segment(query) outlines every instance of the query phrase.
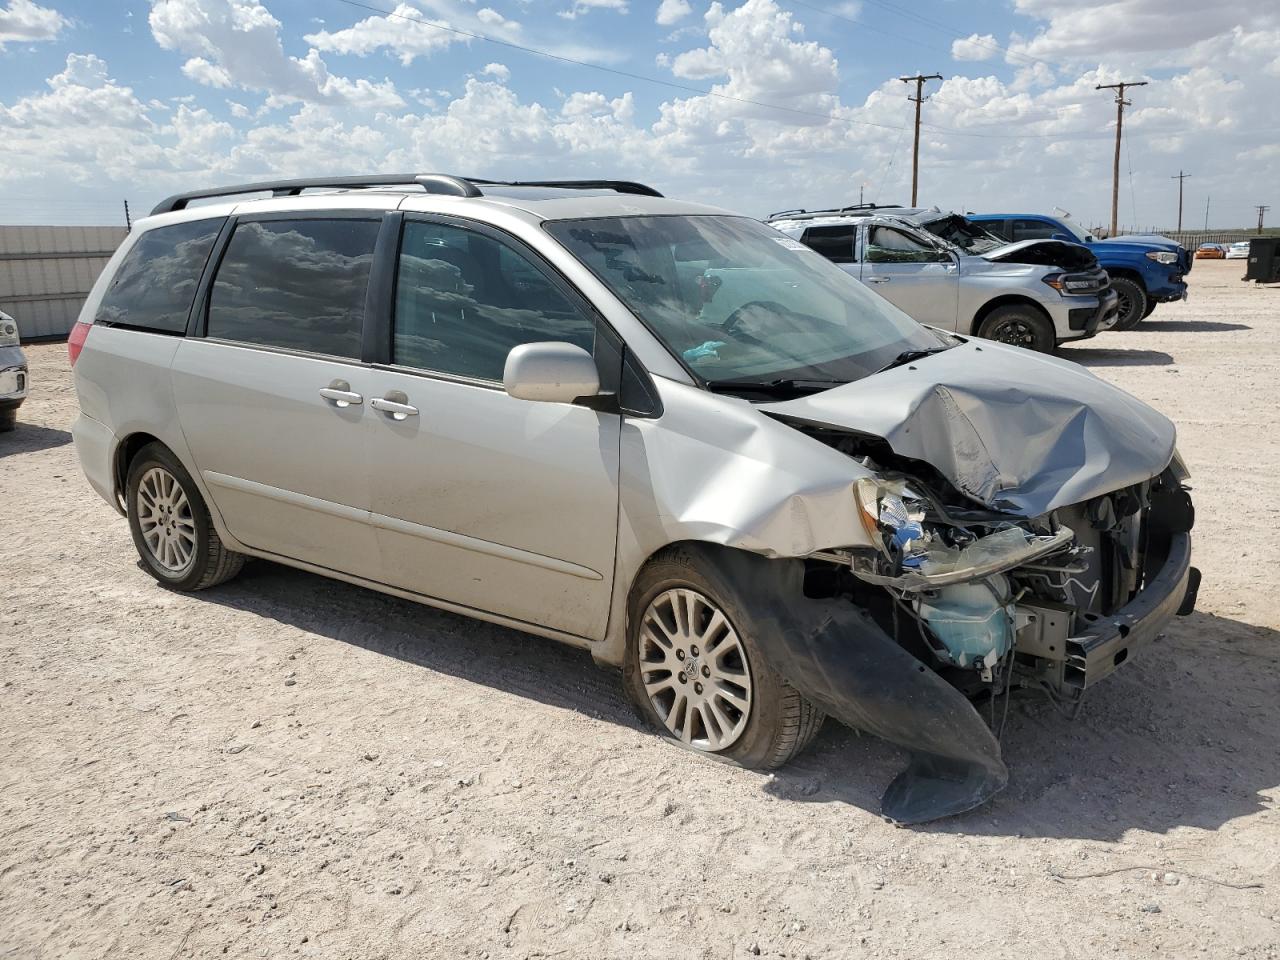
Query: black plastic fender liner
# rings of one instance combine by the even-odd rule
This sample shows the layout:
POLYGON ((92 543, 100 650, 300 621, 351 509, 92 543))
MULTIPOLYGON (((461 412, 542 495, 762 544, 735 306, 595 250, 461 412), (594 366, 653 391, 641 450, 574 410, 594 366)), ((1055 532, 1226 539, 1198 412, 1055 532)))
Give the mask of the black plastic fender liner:
POLYGON ((882 796, 882 815, 899 824, 921 823, 973 809, 1003 789, 1009 780, 997 740, 967 698, 894 641, 869 615, 846 601, 805 598, 803 592, 804 560, 774 559, 718 546, 689 544, 705 550, 708 561, 702 570, 718 589, 736 598, 752 617, 752 637, 772 667, 798 691, 845 725, 874 734, 911 752, 910 761, 882 796))

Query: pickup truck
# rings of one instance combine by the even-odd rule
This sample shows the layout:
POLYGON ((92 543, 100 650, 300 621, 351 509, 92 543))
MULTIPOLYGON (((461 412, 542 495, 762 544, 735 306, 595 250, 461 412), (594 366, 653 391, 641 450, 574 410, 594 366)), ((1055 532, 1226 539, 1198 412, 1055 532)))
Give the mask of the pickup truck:
POLYGON ((1185 275, 1191 271, 1193 261, 1191 253, 1175 241, 1158 235, 1121 236, 1101 241, 1074 222, 1068 214, 987 214, 965 213, 966 219, 1010 242, 1032 239, 1055 239, 1075 242, 1087 245, 1110 277, 1112 286, 1119 296, 1120 308, 1112 327, 1118 330, 1129 330, 1151 313, 1159 303, 1185 299, 1187 290, 1185 275))

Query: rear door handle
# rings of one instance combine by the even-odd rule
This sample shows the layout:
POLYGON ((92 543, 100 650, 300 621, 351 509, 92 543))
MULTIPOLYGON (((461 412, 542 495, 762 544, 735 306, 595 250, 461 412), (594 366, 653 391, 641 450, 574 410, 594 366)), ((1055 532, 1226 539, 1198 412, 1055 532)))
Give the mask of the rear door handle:
POLYGON ((401 421, 411 416, 417 416, 419 412, 418 408, 409 404, 407 395, 403 391, 392 390, 387 392, 383 398, 374 398, 370 401, 372 408, 387 414, 394 420, 401 421))
POLYGON ((359 405, 363 403, 363 398, 361 394, 351 391, 349 382, 335 378, 327 388, 322 388, 318 391, 323 398, 332 402, 338 407, 343 408, 353 405, 359 405))
POLYGON ((872 276, 867 278, 867 282, 872 283, 884 283, 888 282, 892 279, 887 276, 872 276))

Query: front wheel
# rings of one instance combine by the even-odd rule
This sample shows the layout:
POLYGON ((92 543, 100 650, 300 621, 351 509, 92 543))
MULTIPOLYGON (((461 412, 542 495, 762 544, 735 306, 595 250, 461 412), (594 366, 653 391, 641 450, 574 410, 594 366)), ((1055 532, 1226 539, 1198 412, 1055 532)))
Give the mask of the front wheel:
POLYGON ((0 432, 8 432, 16 429, 17 417, 17 407, 11 407, 0 411, 0 432))
POLYGON ((129 527, 144 569, 160 583, 178 590, 192 591, 214 586, 236 575, 243 565, 245 557, 226 548, 213 526, 208 509, 188 472, 170 450, 158 443, 152 443, 143 448, 129 464, 126 491, 129 527))
POLYGON ((729 586, 719 592, 700 568, 707 561, 690 551, 675 550, 648 565, 637 580, 629 606, 627 656, 623 674, 628 692, 644 714, 667 737, 690 749, 711 754, 748 768, 767 769, 782 766, 804 749, 820 729, 825 715, 767 665, 751 633, 757 628, 729 586))
POLYGON ((1052 353, 1056 345, 1056 339, 1053 327, 1048 319, 1032 306, 1015 304, 994 309, 982 322, 978 331, 978 336, 988 339, 1045 353, 1052 353))
POLYGON ((1149 298, 1142 285, 1126 277, 1112 277, 1111 285, 1118 295, 1118 308, 1114 316, 1114 321, 1107 327, 1098 329, 1110 329, 1118 331, 1124 331, 1132 329, 1149 313, 1148 308, 1149 298))

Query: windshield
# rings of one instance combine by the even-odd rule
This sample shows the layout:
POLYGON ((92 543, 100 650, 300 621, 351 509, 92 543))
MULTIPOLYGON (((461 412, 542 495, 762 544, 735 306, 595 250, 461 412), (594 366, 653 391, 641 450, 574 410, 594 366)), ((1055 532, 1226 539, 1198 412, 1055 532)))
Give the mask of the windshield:
POLYGON ((701 381, 770 384, 776 381, 820 382, 825 386, 859 379, 884 368, 905 352, 935 350, 956 341, 922 327, 817 253, 757 221, 730 216, 651 216, 570 220, 545 223, 545 229, 600 278, 701 381))
POLYGON ((1005 245, 1005 241, 962 216, 954 214, 924 224, 925 228, 932 234, 970 254, 980 255, 1005 245))
POLYGON ((1090 233, 1074 221, 1069 213, 1059 210, 1057 216, 1061 224, 1067 228, 1075 238, 1077 242, 1084 243, 1091 242, 1095 239, 1090 233))

